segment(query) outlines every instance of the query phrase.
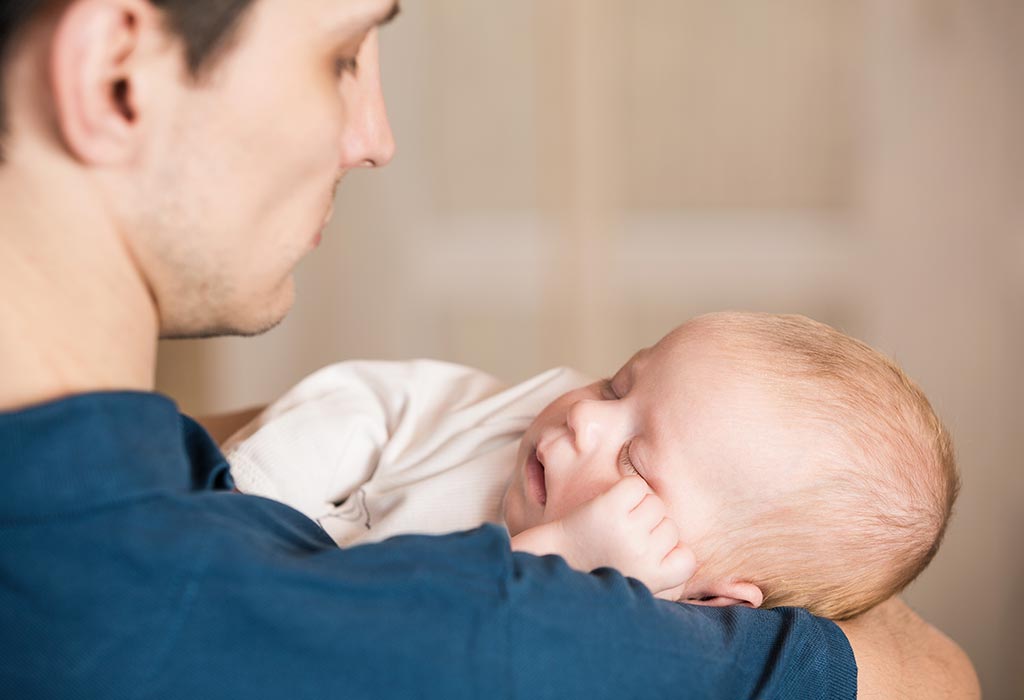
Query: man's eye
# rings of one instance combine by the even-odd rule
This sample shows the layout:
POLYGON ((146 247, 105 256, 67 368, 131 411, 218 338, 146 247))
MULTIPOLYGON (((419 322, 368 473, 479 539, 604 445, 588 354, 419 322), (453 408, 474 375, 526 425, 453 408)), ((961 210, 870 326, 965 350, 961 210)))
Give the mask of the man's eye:
POLYGON ((339 77, 347 72, 355 74, 358 70, 358 62, 356 57, 339 57, 335 59, 335 70, 339 77))

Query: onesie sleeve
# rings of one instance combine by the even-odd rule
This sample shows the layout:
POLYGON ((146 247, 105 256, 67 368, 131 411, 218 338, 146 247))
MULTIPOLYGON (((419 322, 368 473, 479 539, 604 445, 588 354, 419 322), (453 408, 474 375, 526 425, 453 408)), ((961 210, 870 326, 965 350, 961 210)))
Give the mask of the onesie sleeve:
POLYGON ((429 433, 438 419, 454 408, 500 390, 503 386, 490 375, 459 365, 427 360, 401 362, 350 361, 330 365, 306 377, 225 442, 222 448, 231 466, 232 475, 239 491, 284 502, 315 520, 375 478, 401 452, 429 433))

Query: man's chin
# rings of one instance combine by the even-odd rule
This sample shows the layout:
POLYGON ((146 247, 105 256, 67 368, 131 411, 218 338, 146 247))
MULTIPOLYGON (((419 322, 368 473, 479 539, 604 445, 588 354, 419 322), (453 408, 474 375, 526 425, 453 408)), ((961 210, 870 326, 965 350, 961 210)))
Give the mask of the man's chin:
POLYGON ((203 339, 226 337, 254 337, 269 332, 284 320, 284 316, 271 322, 256 326, 230 325, 211 326, 190 331, 186 330, 161 334, 160 339, 165 340, 203 339))
POLYGON ((295 296, 293 279, 289 276, 287 283, 280 288, 276 296, 264 305, 250 305, 244 308, 231 311, 224 310, 220 319, 202 319, 195 316, 188 322, 175 324, 161 329, 160 338, 165 340, 184 339, 200 339, 232 336, 239 337, 252 337, 261 335, 273 329, 285 319, 293 304, 295 296))

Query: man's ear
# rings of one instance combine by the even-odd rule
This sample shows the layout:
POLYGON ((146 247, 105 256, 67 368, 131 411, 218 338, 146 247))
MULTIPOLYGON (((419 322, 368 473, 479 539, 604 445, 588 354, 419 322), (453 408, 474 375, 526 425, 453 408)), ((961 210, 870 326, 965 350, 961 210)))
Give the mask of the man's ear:
POLYGON ((137 148, 137 127, 136 84, 138 79, 141 32, 155 23, 155 10, 144 0, 76 0, 62 14, 55 29, 50 58, 50 75, 58 126, 68 148, 83 162, 104 165, 124 162, 133 157, 137 148))
POLYGON ((681 602, 692 604, 719 607, 723 606, 738 605, 754 608, 760 607, 763 601, 763 593, 757 585, 746 582, 727 582, 710 586, 709 590, 698 593, 692 593, 681 602))

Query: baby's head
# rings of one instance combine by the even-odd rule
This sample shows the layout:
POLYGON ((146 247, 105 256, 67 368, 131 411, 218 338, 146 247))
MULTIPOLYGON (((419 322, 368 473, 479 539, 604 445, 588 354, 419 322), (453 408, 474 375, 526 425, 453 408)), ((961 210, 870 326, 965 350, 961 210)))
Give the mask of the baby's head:
POLYGON ((698 570, 685 588, 684 600, 709 604, 794 605, 835 620, 854 616, 900 591, 923 570, 938 549, 959 485, 950 438, 921 391, 889 360, 862 343, 805 317, 731 312, 697 317, 637 354, 611 378, 566 393, 543 410, 525 433, 503 509, 511 534, 559 518, 603 492, 626 474, 639 473, 663 500, 683 539, 697 554, 698 570))

